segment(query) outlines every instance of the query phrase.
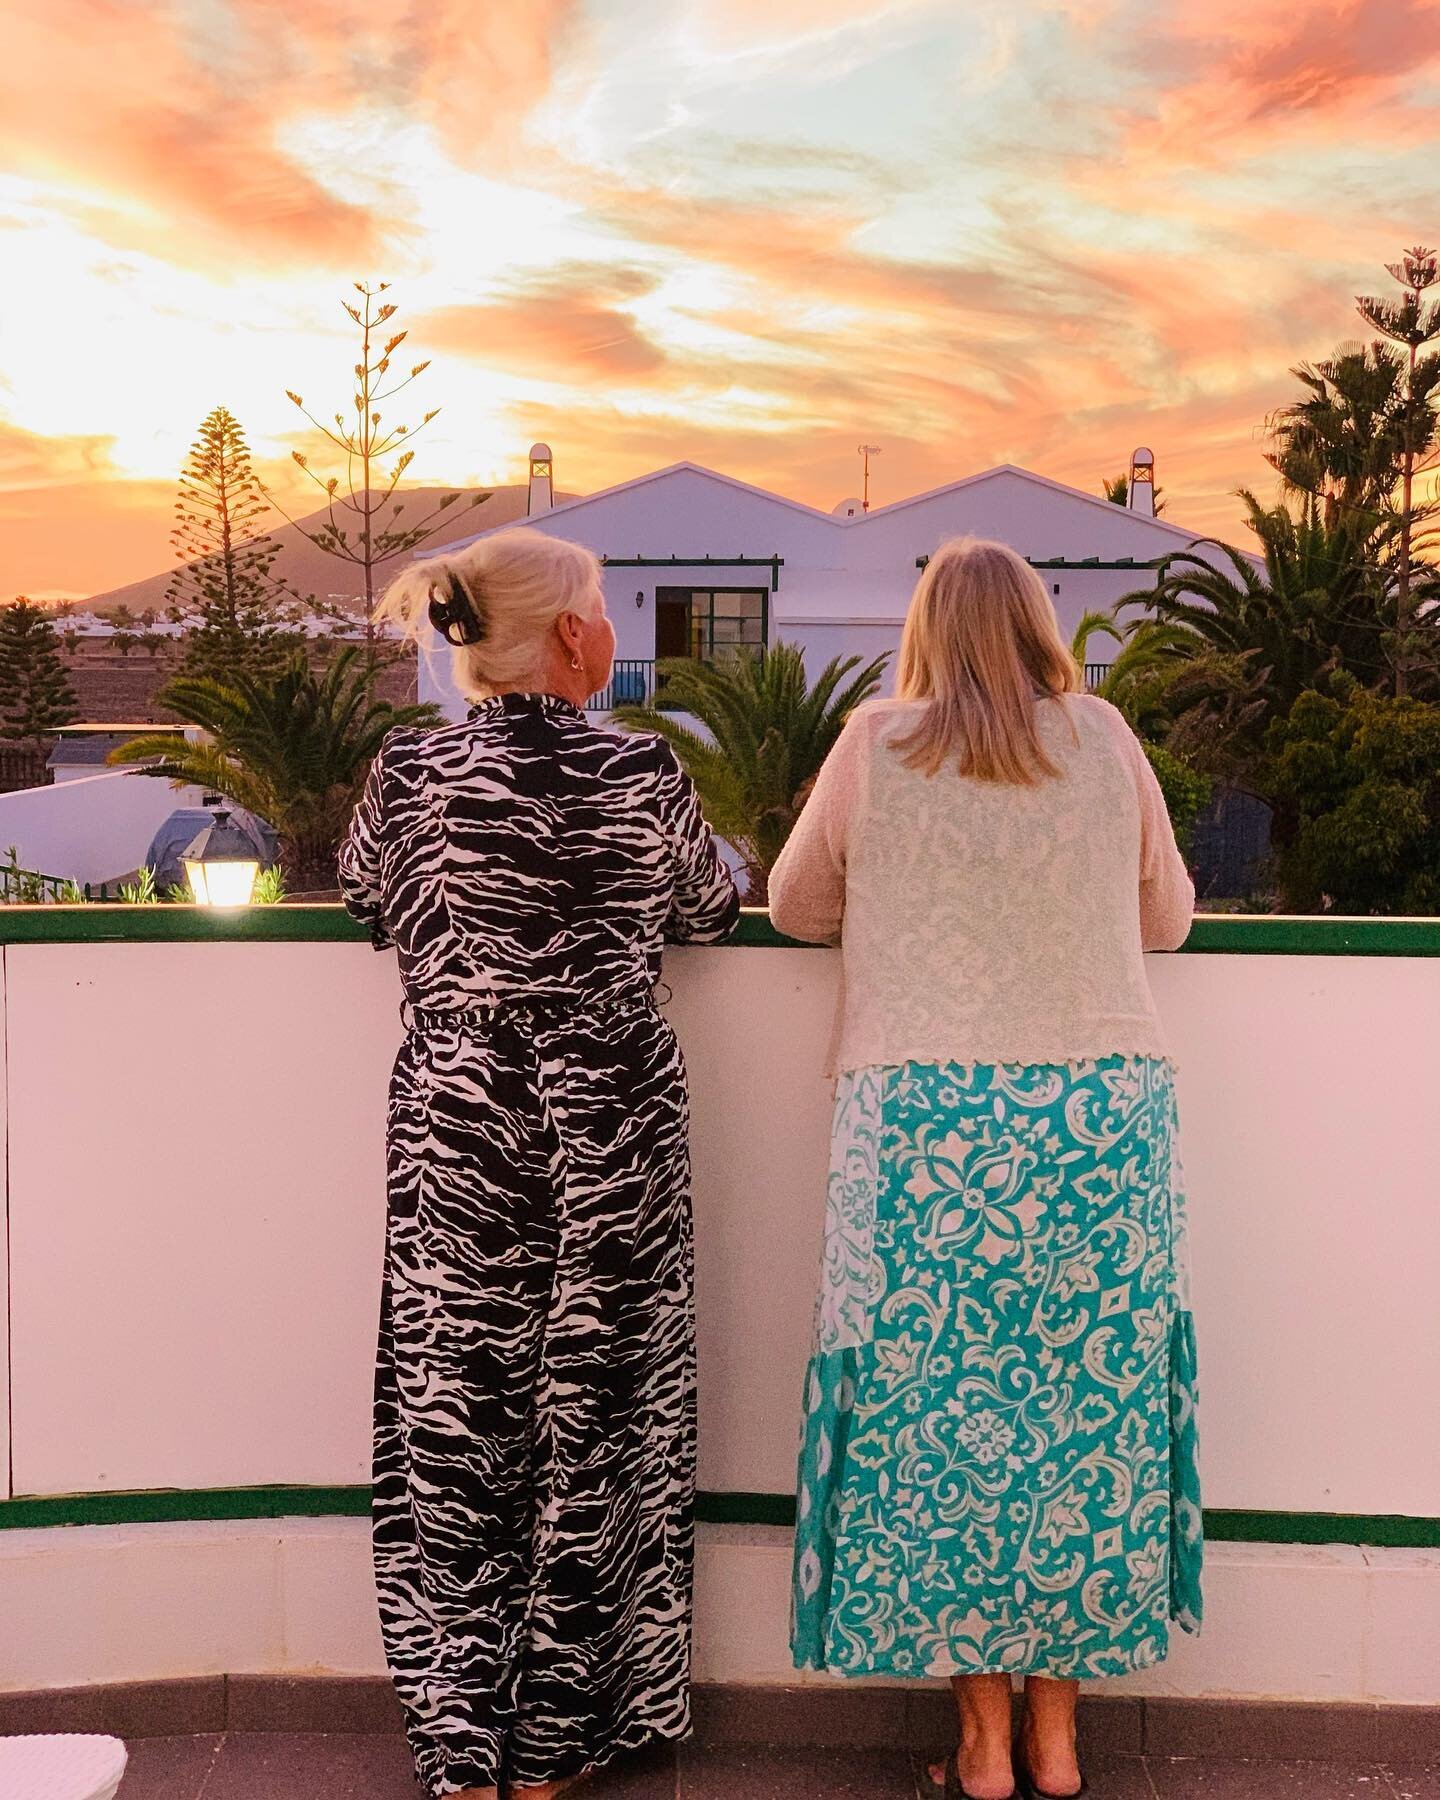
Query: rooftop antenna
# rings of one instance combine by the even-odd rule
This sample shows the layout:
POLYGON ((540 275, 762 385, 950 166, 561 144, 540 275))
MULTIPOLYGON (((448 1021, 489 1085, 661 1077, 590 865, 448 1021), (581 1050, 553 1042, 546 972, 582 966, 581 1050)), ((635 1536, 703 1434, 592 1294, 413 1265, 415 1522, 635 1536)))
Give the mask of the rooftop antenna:
POLYGON ((879 455, 882 447, 863 443, 857 446, 857 454, 861 455, 863 467, 862 500, 862 510, 868 513, 869 507, 868 491, 869 483, 869 460, 872 455, 879 455))

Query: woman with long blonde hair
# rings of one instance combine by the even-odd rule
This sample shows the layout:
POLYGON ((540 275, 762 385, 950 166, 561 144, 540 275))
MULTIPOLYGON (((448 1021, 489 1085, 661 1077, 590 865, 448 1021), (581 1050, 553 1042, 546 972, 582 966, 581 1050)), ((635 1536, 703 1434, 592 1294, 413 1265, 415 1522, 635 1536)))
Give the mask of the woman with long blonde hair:
POLYGON ((847 1674, 950 1678, 959 1714, 959 1748, 930 1778, 951 1797, 1072 1796, 1083 1790, 1074 1737, 1078 1681, 1150 1666, 1167 1655, 1170 1623, 1199 1630, 1201 1526, 1195 1456, 1195 1351, 1186 1284, 1173 1072, 1146 980, 1142 950, 1179 948, 1189 930, 1194 896, 1153 771, 1121 714, 1081 688, 1042 581, 1022 558, 998 543, 963 538, 942 545, 917 582, 901 645, 896 699, 861 706, 847 724, 770 879, 771 918, 785 934, 843 947, 843 984, 830 1060, 836 1093, 823 1268, 799 1470, 791 1645, 797 1666, 847 1674), (1025 1677, 1021 1735, 1011 1746, 1012 1677, 1025 1677))
POLYGON ((717 942, 732 930, 739 903, 687 777, 662 739, 602 727, 583 708, 609 680, 615 643, 595 556, 579 546, 519 528, 413 565, 389 591, 382 611, 428 648, 436 631, 451 644, 456 686, 473 702, 466 718, 432 731, 397 730, 384 739, 340 859, 347 906, 398 954, 408 1028, 393 1069, 387 1121, 388 1217, 374 1412, 374 1557, 382 1632, 421 1784, 430 1799, 551 1800, 627 1751, 688 1734, 695 1416, 687 1089, 681 1051, 653 996, 663 941, 717 942))

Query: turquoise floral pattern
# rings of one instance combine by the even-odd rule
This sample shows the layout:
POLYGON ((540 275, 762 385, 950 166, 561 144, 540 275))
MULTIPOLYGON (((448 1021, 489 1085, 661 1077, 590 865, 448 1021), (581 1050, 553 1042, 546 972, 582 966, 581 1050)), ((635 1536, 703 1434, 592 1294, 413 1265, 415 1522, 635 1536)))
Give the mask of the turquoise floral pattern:
POLYGON ((1067 1066, 909 1065, 842 1076, 837 1097, 815 1352, 807 1372, 797 1511, 792 1647, 797 1666, 855 1674, 945 1675, 997 1671, 1104 1677, 1163 1659, 1172 1620, 1191 1632, 1200 1628, 1201 1519, 1196 1461, 1195 1352, 1186 1278, 1172 1070, 1162 1059, 1119 1056, 1067 1066))

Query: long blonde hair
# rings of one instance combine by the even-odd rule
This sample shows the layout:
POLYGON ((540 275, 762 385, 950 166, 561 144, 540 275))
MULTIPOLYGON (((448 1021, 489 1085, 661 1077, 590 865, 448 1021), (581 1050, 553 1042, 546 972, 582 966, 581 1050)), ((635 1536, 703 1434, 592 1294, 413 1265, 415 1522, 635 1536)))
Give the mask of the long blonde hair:
POLYGON ((1081 684, 1076 662, 1062 639, 1050 596, 1036 571, 1007 545, 964 536, 942 544, 922 571, 910 604, 899 650, 897 698, 929 702, 919 723, 893 746, 909 764, 932 776, 948 764, 977 779, 1026 785, 1061 773, 1043 747, 1037 728, 1036 698, 1079 691, 1081 684))
POLYGON ((434 638, 429 606, 436 594, 460 607, 481 635, 472 643, 450 643, 454 685, 470 700, 539 682, 543 675, 548 636, 560 614, 571 612, 588 619, 603 609, 600 567, 594 554, 581 546, 526 528, 515 528, 480 538, 448 554, 415 561, 392 582, 376 609, 377 619, 396 621, 404 634, 429 652, 434 638))

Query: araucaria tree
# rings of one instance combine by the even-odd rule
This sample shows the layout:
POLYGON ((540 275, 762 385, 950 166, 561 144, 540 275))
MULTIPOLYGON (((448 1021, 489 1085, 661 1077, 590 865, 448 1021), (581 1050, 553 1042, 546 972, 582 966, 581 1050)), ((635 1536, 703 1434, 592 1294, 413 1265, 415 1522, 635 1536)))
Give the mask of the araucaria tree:
POLYGON ((0 608, 0 732, 6 739, 31 743, 38 749, 61 727, 77 718, 77 702, 62 656, 59 640, 48 612, 24 597, 0 608))
MULTIPOLYGON (((415 426, 384 423, 379 407, 412 383, 430 364, 423 360, 391 379, 391 360, 409 332, 384 333, 398 307, 380 300, 389 283, 371 286, 354 283, 362 304, 344 303, 345 310, 361 332, 360 355, 354 367, 353 417, 336 411, 332 424, 321 422, 297 392, 285 392, 313 428, 344 457, 344 477, 317 475, 303 451, 292 451, 293 459, 327 497, 324 521, 312 528, 291 520, 317 548, 351 565, 361 586, 368 662, 374 663, 377 648, 374 616, 378 567, 414 550, 440 530, 445 515, 463 497, 457 493, 446 494, 418 520, 406 521, 404 503, 395 499, 397 487, 414 458, 408 441, 438 415, 439 408, 427 411, 415 426)), ((490 497, 488 490, 465 496, 467 506, 474 507, 490 497)))
POLYGON ((294 647, 295 638, 278 627, 274 607, 283 590, 270 572, 279 548, 258 526, 269 508, 261 492, 242 427, 223 405, 206 416, 180 475, 171 543, 183 565, 173 575, 165 599, 180 617, 198 614, 198 622, 187 635, 183 674, 227 680, 243 674, 263 675, 278 670, 294 647))

